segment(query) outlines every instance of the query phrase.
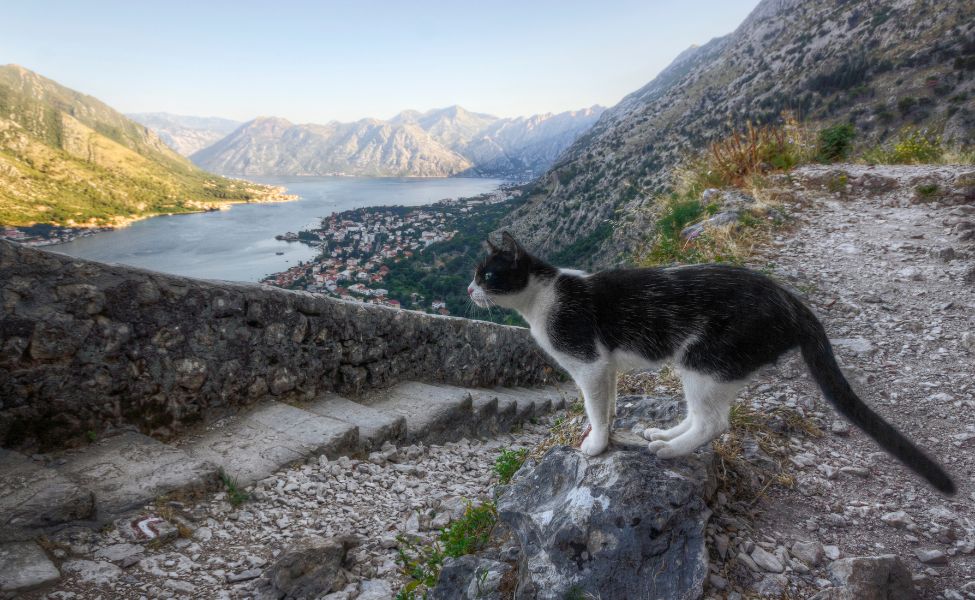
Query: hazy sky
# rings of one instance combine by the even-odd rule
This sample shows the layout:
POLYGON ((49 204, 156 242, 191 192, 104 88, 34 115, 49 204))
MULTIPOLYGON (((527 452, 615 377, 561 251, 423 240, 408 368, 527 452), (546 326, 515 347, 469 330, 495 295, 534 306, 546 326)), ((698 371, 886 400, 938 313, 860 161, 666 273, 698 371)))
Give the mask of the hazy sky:
POLYGON ((456 104, 475 111, 510 116, 567 110, 596 104, 611 105, 650 80, 683 49, 733 31, 758 0, 595 0, 588 2, 533 0, 484 2, 390 1, 327 2, 273 1, 64 1, 31 0, 4 2, 0 64, 17 63, 68 86, 95 96, 123 112, 158 111, 244 120, 259 115, 277 115, 298 122, 346 121, 368 116, 386 118, 405 108, 426 109, 456 104))

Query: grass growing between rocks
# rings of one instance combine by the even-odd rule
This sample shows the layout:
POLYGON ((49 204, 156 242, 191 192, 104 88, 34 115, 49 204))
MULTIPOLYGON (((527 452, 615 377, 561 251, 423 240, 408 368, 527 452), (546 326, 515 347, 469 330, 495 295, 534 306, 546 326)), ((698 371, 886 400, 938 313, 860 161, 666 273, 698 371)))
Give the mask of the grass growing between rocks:
POLYGON ((787 407, 775 407, 769 410, 760 411, 745 403, 739 402, 732 406, 729 418, 731 429, 713 442, 713 447, 716 457, 716 473, 719 489, 733 499, 746 501, 753 504, 762 497, 771 486, 776 485, 791 488, 796 480, 783 468, 791 452, 790 435, 821 437, 823 433, 813 420, 787 407))
POLYGON ((774 184, 787 180, 786 173, 801 164, 812 162, 819 156, 846 156, 849 140, 844 141, 842 133, 817 139, 811 130, 785 114, 783 125, 756 126, 749 123, 746 127, 710 144, 706 151, 688 159, 676 169, 674 191, 653 204, 656 212, 654 233, 644 250, 638 253, 636 263, 645 266, 707 263, 712 262, 743 264, 756 244, 764 242, 787 220, 779 196, 770 191, 774 184), (719 202, 729 191, 745 194, 755 201, 725 207, 719 202), (687 227, 700 223, 706 224, 701 233, 691 237, 681 235, 687 227), (701 197, 708 189, 721 190, 720 198, 705 200, 701 197), (720 224, 709 222, 716 215, 725 216, 720 224))
POLYGON ((396 600, 415 600, 427 597, 428 592, 436 585, 445 559, 449 557, 458 557, 477 552, 487 546, 497 521, 497 509, 491 501, 475 506, 468 502, 465 514, 440 531, 438 539, 428 544, 415 543, 405 536, 399 536, 397 540, 399 544, 397 561, 400 565, 401 571, 409 580, 396 596, 396 600))
POLYGON ((587 420, 585 414, 584 402, 577 400, 568 406, 564 412, 556 417, 547 437, 528 453, 528 457, 534 460, 538 460, 552 447, 565 445, 572 447, 578 447, 582 441, 587 420))
POLYGON ((249 494, 240 488, 237 477, 232 477, 221 469, 219 475, 221 481, 226 491, 228 500, 233 507, 238 507, 250 499, 249 494))

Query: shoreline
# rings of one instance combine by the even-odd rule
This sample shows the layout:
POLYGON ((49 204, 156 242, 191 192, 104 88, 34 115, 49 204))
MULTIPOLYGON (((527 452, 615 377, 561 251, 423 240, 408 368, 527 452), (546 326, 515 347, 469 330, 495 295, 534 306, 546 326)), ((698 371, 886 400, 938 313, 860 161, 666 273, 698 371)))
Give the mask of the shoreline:
POLYGON ((268 204, 300 201, 301 197, 296 194, 287 194, 287 188, 281 186, 274 187, 281 192, 260 199, 244 200, 229 200, 217 202, 193 203, 189 206, 195 209, 178 212, 164 212, 133 216, 118 216, 113 218, 112 224, 77 224, 65 225, 45 223, 36 223, 29 225, 10 225, 0 224, 0 238, 32 247, 46 247, 69 243, 78 239, 126 228, 137 222, 158 217, 187 215, 230 210, 234 205, 249 204, 268 204), (28 231, 39 228, 43 231, 32 234, 28 231))

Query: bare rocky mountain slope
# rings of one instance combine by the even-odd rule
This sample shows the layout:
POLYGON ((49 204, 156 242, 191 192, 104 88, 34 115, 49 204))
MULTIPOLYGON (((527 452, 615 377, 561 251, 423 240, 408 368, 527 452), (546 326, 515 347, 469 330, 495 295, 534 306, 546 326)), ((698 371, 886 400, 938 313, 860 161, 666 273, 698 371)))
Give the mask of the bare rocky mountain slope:
POLYGON ((685 156, 748 122, 776 121, 783 111, 791 111, 801 120, 811 123, 851 122, 857 127, 859 144, 869 144, 889 138, 905 126, 929 127, 942 134, 946 144, 970 144, 975 126, 975 3, 971 0, 868 0, 851 2, 780 0, 764 0, 733 33, 685 51, 651 82, 606 111, 594 127, 576 141, 538 183, 530 200, 506 224, 543 255, 573 259, 581 266, 606 266, 624 261, 648 235, 655 197, 669 188, 674 167, 685 156))
POLYGON ((544 172, 567 147, 596 121, 603 109, 596 107, 557 114, 542 114, 526 118, 506 119, 468 111, 458 106, 424 112, 404 111, 389 120, 363 119, 352 123, 294 124, 281 118, 264 117, 248 122, 223 139, 193 155, 194 162, 208 169, 225 174, 259 176, 290 175, 427 176, 488 176, 530 178, 544 172))
POLYGON ((178 115, 159 112, 152 113, 138 113, 126 115, 131 119, 148 127, 157 133, 164 142, 180 154, 187 157, 200 150, 211 145, 229 134, 240 126, 242 122, 216 117, 201 117, 178 115))

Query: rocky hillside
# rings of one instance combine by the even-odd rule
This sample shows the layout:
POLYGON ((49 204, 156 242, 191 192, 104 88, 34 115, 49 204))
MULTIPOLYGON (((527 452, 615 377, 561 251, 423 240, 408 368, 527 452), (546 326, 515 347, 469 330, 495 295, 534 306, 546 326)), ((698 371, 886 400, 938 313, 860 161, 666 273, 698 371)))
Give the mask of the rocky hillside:
POLYGON ((155 131, 166 144, 183 156, 188 156, 213 144, 232 132, 242 124, 238 121, 216 117, 201 117, 177 115, 161 112, 139 113, 126 115, 131 119, 155 131))
POLYGON ((544 171, 577 137, 594 123, 602 111, 601 107, 563 113, 539 115, 527 118, 503 119, 454 106, 425 112, 404 111, 389 120, 365 119, 351 123, 293 124, 281 118, 259 118, 245 124, 225 138, 193 155, 194 162, 210 170, 230 175, 323 175, 340 174, 366 176, 494 176, 531 178, 544 171))
POLYGON ((858 144, 866 145, 887 139, 906 126, 929 127, 942 134, 946 143, 969 144, 975 127, 975 1, 969 0, 903 2, 892 0, 848 2, 764 0, 733 33, 685 51, 655 79, 608 110, 588 133, 579 138, 537 185, 532 198, 507 224, 543 254, 600 266, 619 262, 647 237, 654 196, 669 188, 673 168, 681 159, 748 121, 772 122, 787 110, 809 124, 851 122, 858 131, 858 144))
POLYGON ((35 223, 74 224, 104 224, 152 214, 195 211, 229 201, 245 201, 264 197, 275 192, 270 188, 214 176, 199 169, 165 145, 155 133, 127 118, 97 99, 69 89, 19 66, 0 66, 0 225, 26 225, 35 223))

